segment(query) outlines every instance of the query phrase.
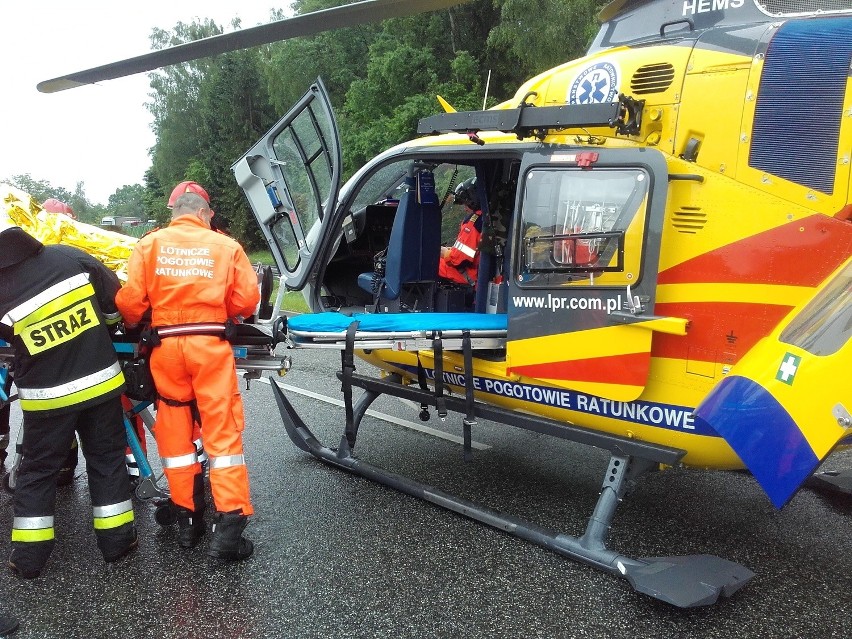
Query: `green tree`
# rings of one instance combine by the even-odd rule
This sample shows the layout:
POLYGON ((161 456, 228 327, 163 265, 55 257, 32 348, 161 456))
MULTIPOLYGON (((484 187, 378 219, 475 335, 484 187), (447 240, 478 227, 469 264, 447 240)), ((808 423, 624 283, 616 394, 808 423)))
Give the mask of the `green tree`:
POLYGON ((145 217, 144 193, 145 189, 142 185, 137 184, 135 185, 126 185, 116 190, 108 199, 107 208, 114 217, 137 217, 144 221, 145 217))
POLYGON ((94 224, 98 223, 102 215, 103 207, 100 205, 93 205, 88 199, 85 193, 85 183, 81 181, 76 184, 74 192, 66 202, 71 206, 77 218, 81 221, 94 224))
POLYGON ((144 221, 155 220, 158 225, 162 226, 166 225, 169 217, 167 207, 166 209, 167 196, 160 182, 152 168, 149 168, 144 175, 144 191, 142 197, 144 212, 144 221))
POLYGON ((234 179, 231 166, 275 122, 275 115, 270 105, 259 62, 259 53, 257 48, 225 54, 219 57, 219 63, 201 83, 199 106, 202 128, 200 139, 200 154, 190 166, 186 177, 198 181, 208 189, 218 216, 228 220, 230 233, 242 241, 247 248, 258 248, 265 245, 253 216, 240 189, 234 179))
MULTIPOLYGON (((487 62, 486 37, 500 15, 490 0, 479 0, 452 9, 344 29, 270 45, 264 51, 263 66, 271 101, 280 116, 304 93, 318 75, 323 78, 338 118, 343 144, 345 175, 349 174, 375 153, 414 135, 418 118, 437 112, 440 108, 435 95, 440 94, 460 109, 481 108, 486 74, 483 60, 487 62)), ((339 0, 300 0, 292 4, 298 15, 344 4, 339 0)))
POLYGON ((495 6, 500 7, 501 19, 498 26, 492 30, 488 37, 488 45, 496 51, 501 51, 509 55, 504 64, 515 67, 524 77, 515 80, 525 79, 583 55, 589 43, 597 30, 596 15, 609 0, 493 0, 495 6))
MULTIPOLYGON (((203 185, 211 196, 219 221, 226 219, 230 224, 230 232, 251 247, 262 245, 262 239, 241 192, 233 179, 230 167, 275 120, 259 64, 260 49, 255 48, 216 56, 165 68, 152 75, 149 109, 154 117, 155 145, 152 150, 152 166, 146 177, 145 209, 150 217, 164 223, 168 215, 165 208, 166 198, 173 185, 185 180, 193 180, 203 185)), ((222 29, 210 20, 188 24, 180 23, 170 32, 155 30, 152 36, 152 46, 156 49, 222 33, 222 29)), ((231 26, 238 27, 240 21, 234 20, 231 26)))
POLYGON ((46 180, 38 180, 32 177, 28 172, 24 174, 15 175, 5 181, 9 183, 13 186, 27 193, 32 197, 40 204, 50 198, 55 198, 63 202, 71 204, 72 193, 66 189, 61 187, 56 187, 46 180))
POLYGON ((340 125, 343 142, 345 171, 350 174, 378 152, 414 136, 418 120, 441 110, 436 98, 439 94, 459 110, 482 109, 486 73, 483 68, 485 38, 499 14, 493 11, 489 2, 475 2, 459 8, 384 22, 380 33, 370 45, 365 76, 352 83, 346 95, 340 125))
MULTIPOLYGON (((277 114, 281 115, 298 100, 317 77, 321 77, 328 90, 335 108, 341 108, 347 90, 354 80, 364 75, 364 62, 367 58, 370 44, 382 28, 377 24, 368 24, 319 34, 312 37, 293 39, 267 46, 262 55, 264 76, 266 80, 270 100, 277 114)), ((338 0, 302 0, 293 3, 293 10, 298 15, 348 3, 338 0)), ((280 13, 277 18, 283 17, 280 13)))
MULTIPOLYGON (((174 185, 184 180, 189 163, 200 156, 202 144, 203 123, 199 107, 200 86, 218 62, 219 55, 167 67, 149 74, 151 90, 148 96, 152 99, 146 105, 153 117, 152 126, 156 140, 152 153, 152 171, 160 185, 174 185)), ((151 35, 152 49, 160 49, 207 37, 221 34, 224 30, 210 19, 188 24, 179 22, 171 32, 156 28, 151 35)))

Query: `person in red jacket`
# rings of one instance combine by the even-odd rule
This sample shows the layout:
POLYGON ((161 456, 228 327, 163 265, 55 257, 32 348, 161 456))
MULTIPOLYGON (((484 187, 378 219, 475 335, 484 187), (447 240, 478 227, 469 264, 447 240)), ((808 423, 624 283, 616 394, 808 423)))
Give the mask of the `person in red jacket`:
POLYGON ((482 215, 475 177, 460 183, 455 191, 454 203, 465 205, 466 215, 461 225, 455 242, 452 247, 442 247, 440 257, 438 274, 440 278, 461 284, 475 286, 477 279, 480 256, 479 251, 479 245, 482 229, 482 215))
POLYGON ((134 248, 128 263, 128 281, 115 298, 126 324, 133 326, 150 309, 153 330, 150 364, 158 395, 155 437, 180 526, 179 544, 187 549, 196 545, 205 531, 203 519, 205 504, 201 467, 192 438, 194 414, 199 418, 204 446, 209 456, 209 477, 216 513, 208 555, 223 560, 240 560, 252 555, 253 543, 241 535, 252 512, 242 439, 244 415, 231 346, 225 338, 228 321, 253 315, 260 299, 256 275, 242 247, 231 238, 211 230, 212 211, 207 200, 196 192, 185 192, 175 199, 170 226, 144 236, 134 248))

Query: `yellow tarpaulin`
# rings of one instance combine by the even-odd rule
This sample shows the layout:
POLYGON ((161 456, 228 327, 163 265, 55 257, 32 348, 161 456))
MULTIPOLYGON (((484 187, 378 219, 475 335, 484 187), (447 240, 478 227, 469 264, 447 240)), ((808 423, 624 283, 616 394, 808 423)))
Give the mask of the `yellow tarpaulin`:
POLYGON ((133 247, 138 239, 75 220, 63 214, 46 212, 36 200, 26 193, 6 183, 0 183, 0 195, 2 202, 0 209, 0 217, 7 219, 27 232, 44 244, 63 244, 77 247, 96 258, 117 274, 123 284, 127 279, 126 266, 133 247))

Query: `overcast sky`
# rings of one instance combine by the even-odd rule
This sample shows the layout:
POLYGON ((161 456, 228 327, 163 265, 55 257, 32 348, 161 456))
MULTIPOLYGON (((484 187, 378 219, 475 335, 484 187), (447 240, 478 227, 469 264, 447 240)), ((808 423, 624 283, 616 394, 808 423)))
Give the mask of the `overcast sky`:
POLYGON ((151 30, 155 27, 170 31, 178 21, 188 23, 195 19, 211 18, 228 32, 232 18, 241 17, 243 29, 269 21, 271 8, 289 8, 287 0, 275 4, 273 0, 144 0, 140 2, 77 0, 0 0, 0 24, 3 30, 0 45, 0 181, 24 173, 74 192, 77 182, 84 181, 86 196, 94 203, 106 204, 110 195, 120 186, 142 183, 145 170, 151 165, 147 150, 154 145, 150 114, 144 105, 150 90, 146 73, 51 94, 40 94, 35 87, 41 81, 149 52, 151 30))

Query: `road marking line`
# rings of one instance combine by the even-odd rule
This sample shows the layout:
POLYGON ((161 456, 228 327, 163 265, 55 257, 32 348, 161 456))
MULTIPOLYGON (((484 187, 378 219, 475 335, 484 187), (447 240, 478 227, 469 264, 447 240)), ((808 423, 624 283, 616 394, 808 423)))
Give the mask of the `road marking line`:
MULTIPOLYGON (((365 413, 372 417, 432 436, 459 444, 463 444, 463 438, 432 428, 370 409, 365 413)), ((276 381, 275 383, 282 389, 344 408, 344 401, 276 381)), ((471 447, 477 450, 488 450, 492 446, 472 440, 471 447)), ((261 377, 258 381, 269 384, 273 382, 270 377, 261 377)))

